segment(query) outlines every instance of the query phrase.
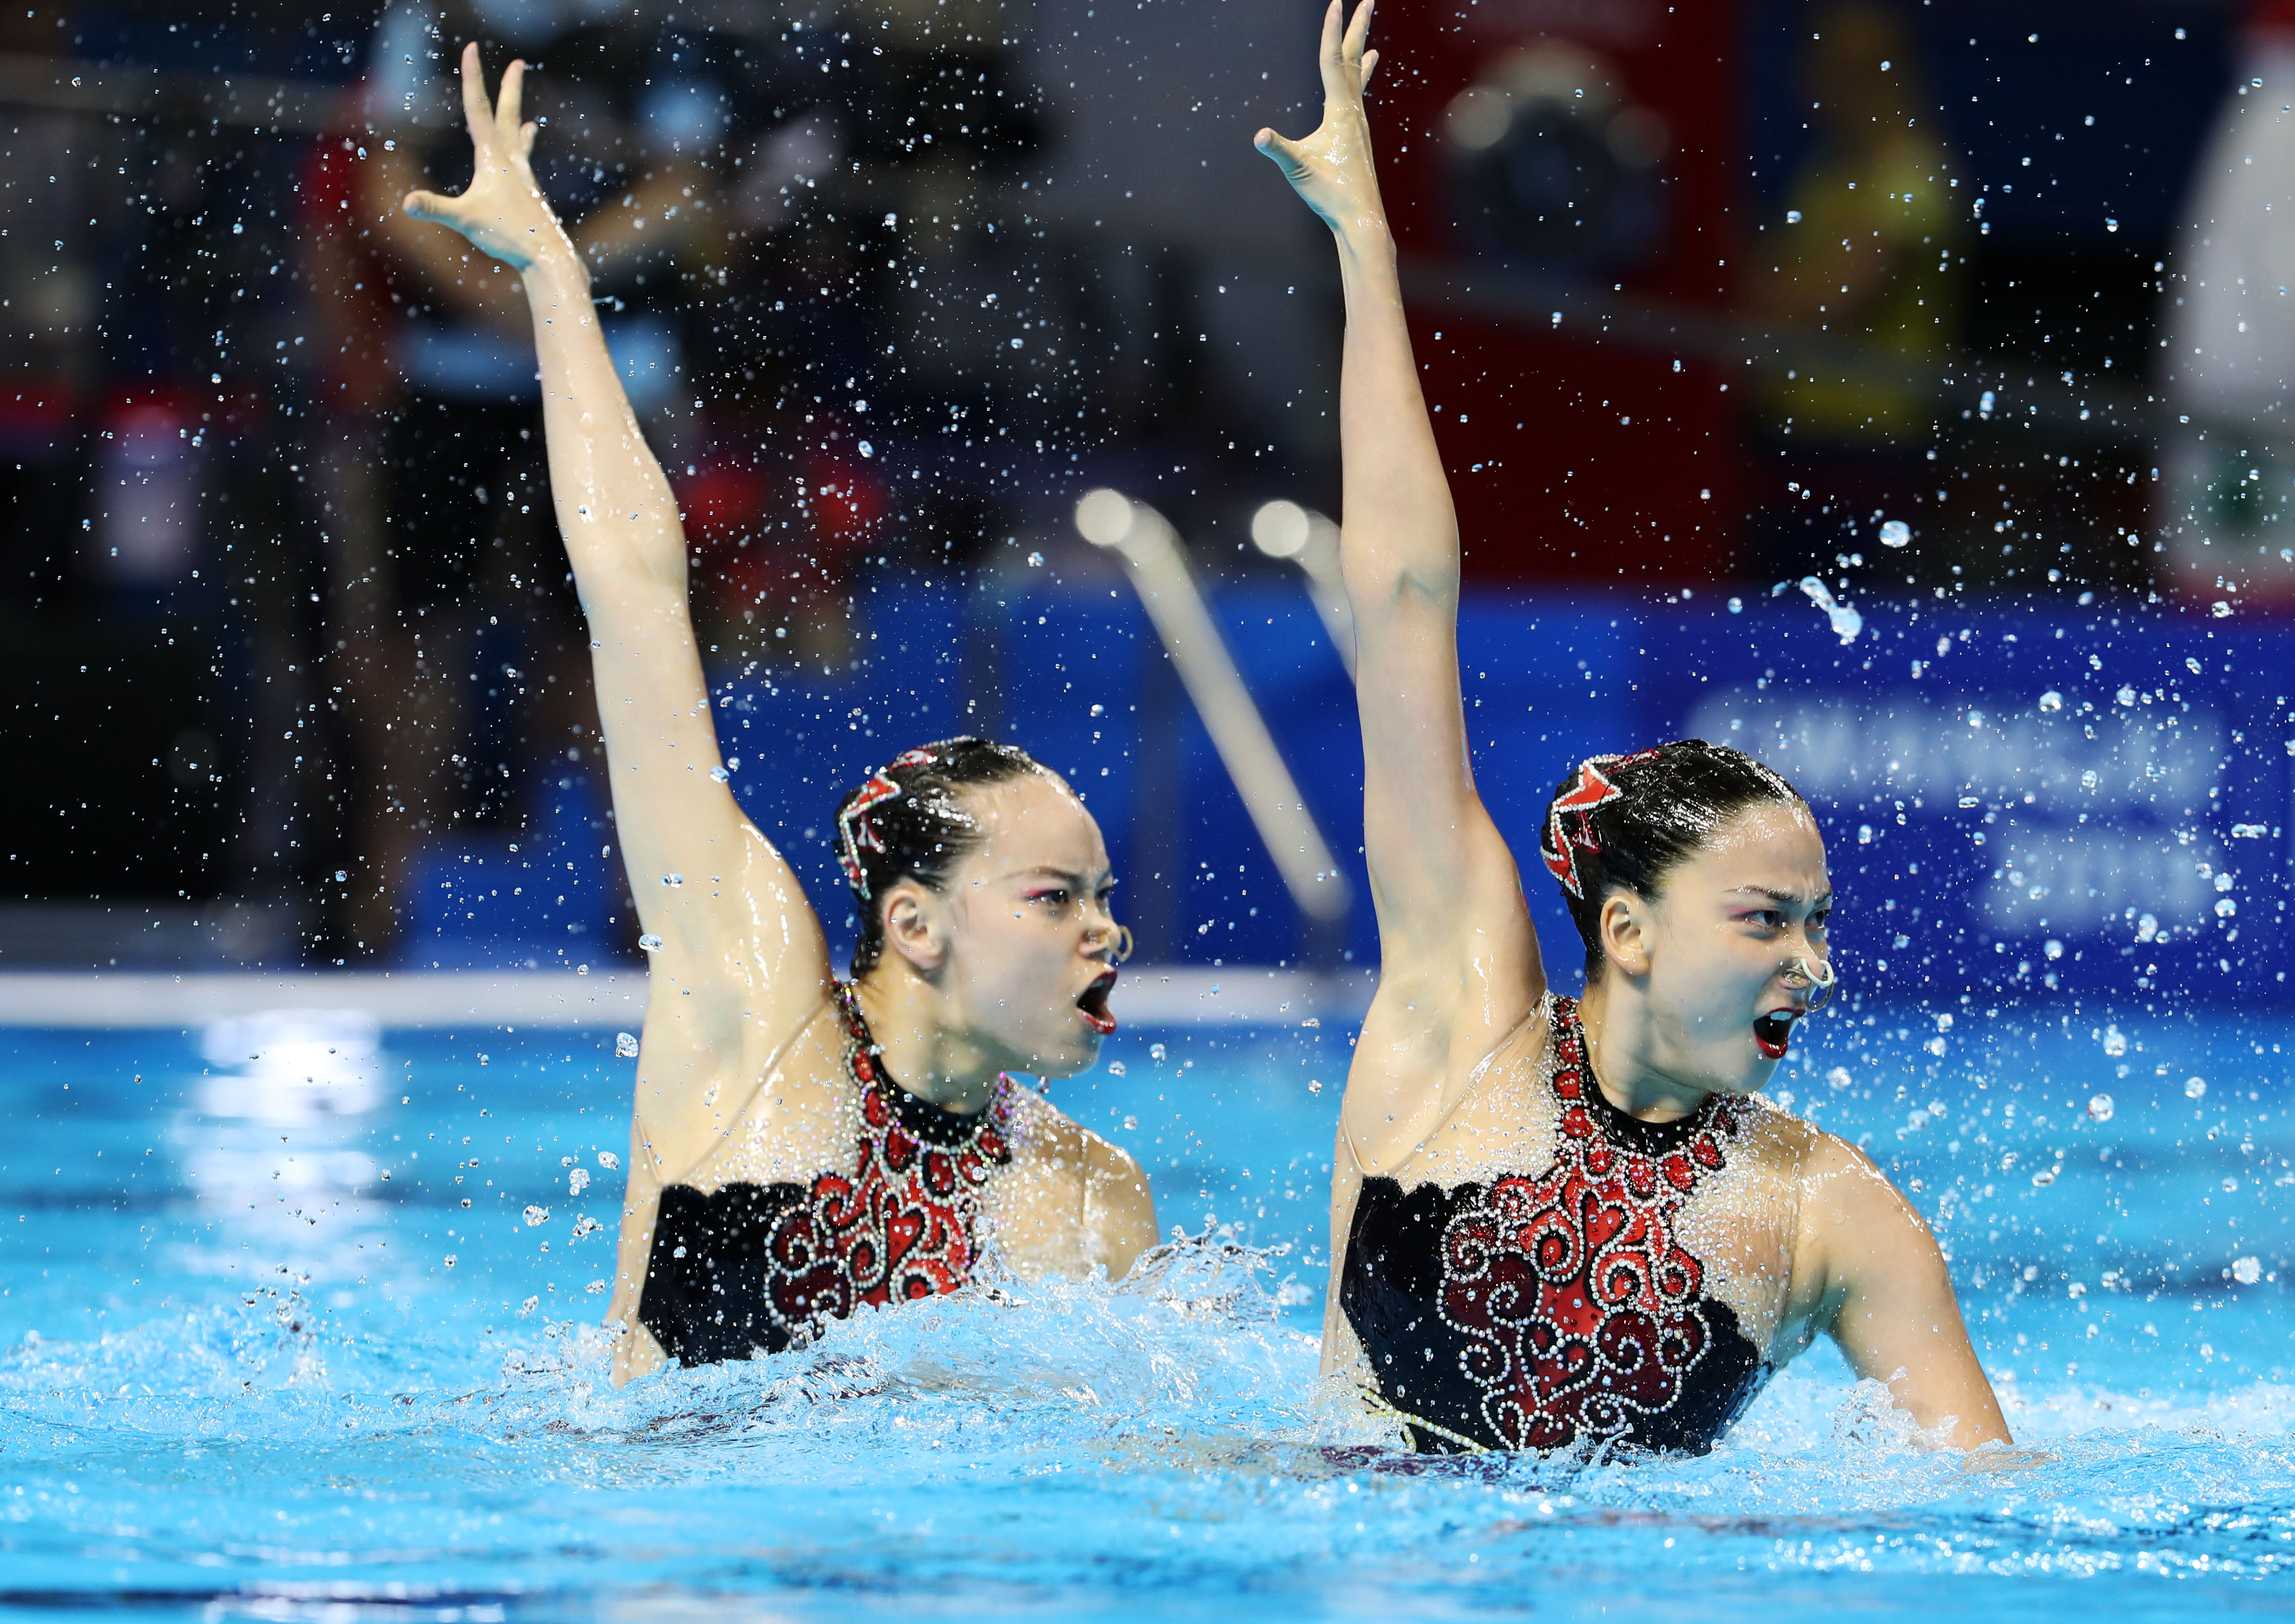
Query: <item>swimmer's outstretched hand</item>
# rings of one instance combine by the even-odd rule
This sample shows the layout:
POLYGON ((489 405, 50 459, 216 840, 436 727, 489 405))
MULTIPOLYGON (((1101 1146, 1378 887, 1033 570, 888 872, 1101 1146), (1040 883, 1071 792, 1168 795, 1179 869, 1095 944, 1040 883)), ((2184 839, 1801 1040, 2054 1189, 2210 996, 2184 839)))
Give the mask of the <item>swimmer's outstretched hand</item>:
POLYGON ((401 206, 409 216, 451 226, 483 252, 522 273, 547 253, 562 249, 568 259, 576 261, 571 245, 535 180, 529 160, 537 129, 534 122, 521 122, 520 107, 525 63, 513 60, 502 76, 498 102, 490 104, 486 92, 478 45, 466 45, 460 65, 466 118, 474 150, 474 172, 471 183, 460 196, 449 197, 421 190, 408 192, 401 206))
POLYGON ((1351 20, 1344 17, 1342 0, 1330 0, 1324 20, 1320 45, 1320 69, 1325 98, 1322 123, 1312 135, 1295 143, 1264 127, 1254 137, 1254 145, 1281 168, 1291 185, 1325 223, 1342 234, 1360 227, 1384 228, 1384 211, 1379 196, 1363 99, 1365 88, 1379 59, 1377 51, 1364 49, 1376 0, 1360 0, 1351 20))

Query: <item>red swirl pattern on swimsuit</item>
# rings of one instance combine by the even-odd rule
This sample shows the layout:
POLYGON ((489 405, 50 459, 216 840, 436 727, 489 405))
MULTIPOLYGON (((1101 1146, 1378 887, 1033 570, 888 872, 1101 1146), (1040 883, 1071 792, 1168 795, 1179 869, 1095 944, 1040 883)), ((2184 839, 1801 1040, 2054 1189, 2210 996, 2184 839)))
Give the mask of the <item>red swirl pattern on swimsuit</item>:
POLYGON ((1613 1142, 1597 1121, 1590 1073, 1573 1000, 1556 999, 1553 1026, 1556 1056, 1551 1083, 1560 1112, 1557 1155, 1543 1176, 1499 1179, 1479 1201, 1454 1214, 1443 1235, 1441 1316, 1468 1338, 1465 1373, 1482 1392, 1481 1413, 1495 1434, 1513 1448, 1548 1450, 1632 1432, 1636 1417, 1670 1409, 1713 1338, 1702 1298, 1703 1267, 1680 1242, 1674 1225, 1684 1202, 1703 1179, 1726 1166, 1725 1143, 1736 1136, 1751 1112, 1745 1101, 1711 1097, 1685 1143, 1655 1157, 1613 1142))
POLYGON ((840 1000, 847 1023, 846 1065, 862 1092, 862 1129, 853 1172, 826 1171, 814 1179, 804 1202, 782 1214, 767 1242, 767 1288, 772 1311, 801 1343, 826 1320, 848 1317, 860 1305, 878 1306, 953 1292, 968 1282, 980 1255, 977 1225, 979 1195, 995 1170, 1012 1160, 1008 1134, 1009 1079, 1000 1075, 990 1103, 953 1145, 923 1138, 906 1124, 870 1054, 870 1039, 848 992, 840 1000))

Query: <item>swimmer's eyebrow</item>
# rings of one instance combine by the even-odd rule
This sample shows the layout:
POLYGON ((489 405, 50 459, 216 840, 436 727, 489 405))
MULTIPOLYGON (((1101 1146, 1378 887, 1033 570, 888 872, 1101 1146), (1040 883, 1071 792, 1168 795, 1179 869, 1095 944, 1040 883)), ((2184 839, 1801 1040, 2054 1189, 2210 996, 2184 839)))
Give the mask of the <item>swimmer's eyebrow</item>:
POLYGON ((1833 894, 1829 890, 1824 893, 1812 904, 1796 892, 1748 884, 1736 888, 1728 894, 1748 894, 1767 899, 1783 905, 1825 906, 1833 901, 1833 894))
MULTIPOLYGON (((1021 879, 1039 877, 1060 880, 1077 889, 1089 888, 1092 883, 1091 877, 1074 871, 1065 870, 1052 865, 1038 865, 1011 871, 1001 877, 1008 879, 1021 879)), ((1111 873, 1100 876, 1100 883, 1112 886, 1117 883, 1111 873)))

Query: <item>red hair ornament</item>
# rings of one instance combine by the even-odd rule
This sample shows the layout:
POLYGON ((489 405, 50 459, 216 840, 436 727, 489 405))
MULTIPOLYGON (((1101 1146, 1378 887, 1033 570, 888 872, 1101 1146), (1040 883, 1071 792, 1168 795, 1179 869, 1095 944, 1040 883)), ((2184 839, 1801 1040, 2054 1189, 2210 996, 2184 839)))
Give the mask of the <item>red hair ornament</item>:
POLYGON ((1590 756, 1580 763, 1573 783, 1553 801, 1539 845, 1546 867, 1572 897, 1582 899, 1585 894, 1577 866, 1577 852, 1598 853, 1602 848, 1590 825, 1590 813, 1601 805, 1623 797, 1625 793, 1604 771, 1653 758, 1659 753, 1654 749, 1626 755, 1590 756), (1574 815, 1577 827, 1573 833, 1564 820, 1574 815))
POLYGON ((864 902, 871 900, 870 890, 859 853, 863 846, 873 852, 884 853, 884 844, 866 815, 872 809, 905 793, 890 775, 896 771, 932 763, 936 758, 929 749, 919 748, 908 751, 872 775, 851 803, 839 814, 838 861, 856 894, 864 902))

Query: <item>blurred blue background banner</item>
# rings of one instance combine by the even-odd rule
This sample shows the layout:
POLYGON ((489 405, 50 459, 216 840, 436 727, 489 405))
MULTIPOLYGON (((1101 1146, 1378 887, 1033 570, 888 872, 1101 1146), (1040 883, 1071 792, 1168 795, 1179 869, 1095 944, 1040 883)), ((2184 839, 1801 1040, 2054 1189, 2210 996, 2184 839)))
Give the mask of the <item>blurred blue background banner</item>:
MULTIPOLYGON (((1694 596, 1627 610, 1587 596, 1478 595, 1461 613, 1461 657, 1478 782, 1502 830, 1528 864, 1524 882, 1557 977, 1575 983, 1576 941, 1532 849, 1548 796, 1580 757, 1691 735, 1737 745, 1782 770, 1808 796, 1824 827, 1839 895, 1836 951, 1851 986, 1891 996, 1950 1000, 2074 991, 2166 999, 2283 1000, 2292 963, 2285 916, 2294 630, 2123 602, 2055 612, 1866 598, 1852 641, 1795 591, 1754 600, 1694 596)), ((850 906, 827 836, 838 797, 876 766, 911 745, 967 730, 1019 742, 1069 777, 1101 821, 1145 956, 1161 963, 1332 965, 1376 961, 1376 926, 1366 903, 1337 932, 1319 936, 1294 906, 1129 591, 1022 580, 964 591, 934 585, 874 593, 846 670, 781 666, 717 671, 712 689, 740 804, 796 865, 835 938, 850 940, 850 906)), ((411 963, 561 963, 617 949, 627 920, 611 830, 587 762, 569 759, 537 839, 446 843, 426 855, 411 963)), ((1303 593, 1275 585, 1216 592, 1214 612, 1312 813, 1368 897, 1360 846, 1360 757, 1347 679, 1303 593)))

